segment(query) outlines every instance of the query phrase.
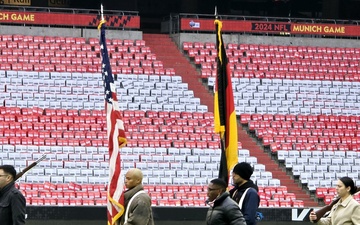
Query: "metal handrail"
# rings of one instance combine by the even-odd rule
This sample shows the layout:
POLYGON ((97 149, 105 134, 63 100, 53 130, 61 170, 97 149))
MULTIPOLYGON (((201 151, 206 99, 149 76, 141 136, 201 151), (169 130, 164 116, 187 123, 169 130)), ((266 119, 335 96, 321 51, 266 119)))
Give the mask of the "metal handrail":
MULTIPOLYGON (((87 14, 88 15, 92 15, 96 16, 100 15, 100 9, 88 9, 66 8, 62 8, 40 7, 23 7, 13 6, 1 5, 0 7, 0 11, 20 12, 35 13, 39 12, 43 13, 52 14, 61 13, 66 14, 77 15, 75 14, 83 15, 87 14)), ((131 11, 109 10, 104 10, 104 15, 107 16, 139 16, 139 12, 137 11, 131 11)), ((31 26, 36 26, 53 27, 57 26, 64 27, 73 27, 71 28, 80 27, 87 27, 81 25, 77 26, 69 25, 61 25, 39 24, 35 24, 17 23, 19 24, 8 23, 12 25, 31 26)), ((123 27, 108 27, 108 29, 126 29, 123 27)), ((6 24, 6 22, 1 22, 2 24, 6 24)))
MULTIPOLYGON (((245 21, 250 20, 254 21, 253 20, 281 22, 285 21, 290 22, 307 22, 316 23, 343 24, 351 24, 354 22, 359 23, 360 21, 352 20, 345 20, 323 19, 307 18, 293 17, 265 17, 255 16, 233 15, 219 15, 217 16, 221 19, 225 19, 230 18, 233 20, 243 20, 245 21)), ((208 14, 196 14, 180 13, 178 14, 180 18, 186 17, 187 18, 208 19, 214 19, 214 15, 208 14)))
MULTIPOLYGON (((25 12, 29 12, 46 11, 50 13, 59 12, 75 14, 75 13, 80 14, 100 14, 100 9, 87 9, 67 8, 61 8, 41 7, 34 7, 30 6, 28 7, 10 6, 6 5, 2 5, 1 4, 0 9, 5 10, 18 11, 20 10, 25 12)), ((108 15, 139 15, 139 11, 130 11, 110 10, 104 10, 104 12, 108 15)))

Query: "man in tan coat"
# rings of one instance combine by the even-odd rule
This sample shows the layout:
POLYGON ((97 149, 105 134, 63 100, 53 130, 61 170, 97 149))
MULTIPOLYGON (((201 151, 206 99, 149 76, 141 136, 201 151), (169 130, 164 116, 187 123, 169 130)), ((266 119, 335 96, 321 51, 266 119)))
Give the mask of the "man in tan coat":
POLYGON ((125 204, 124 203, 125 212, 120 219, 121 220, 120 225, 154 225, 153 217, 152 213, 151 204, 151 200, 148 194, 144 191, 142 183, 143 175, 140 169, 135 168, 130 170, 126 173, 125 180, 125 185, 127 189, 124 194, 125 204))

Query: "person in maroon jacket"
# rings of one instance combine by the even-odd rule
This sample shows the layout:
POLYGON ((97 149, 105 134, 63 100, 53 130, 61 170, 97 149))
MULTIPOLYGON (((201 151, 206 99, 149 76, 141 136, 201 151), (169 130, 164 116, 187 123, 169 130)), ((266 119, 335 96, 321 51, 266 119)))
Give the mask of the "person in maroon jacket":
POLYGON ((26 202, 25 198, 19 190, 15 187, 15 183, 16 171, 13 166, 9 165, 2 165, 0 168, 0 225, 25 225, 26 202))

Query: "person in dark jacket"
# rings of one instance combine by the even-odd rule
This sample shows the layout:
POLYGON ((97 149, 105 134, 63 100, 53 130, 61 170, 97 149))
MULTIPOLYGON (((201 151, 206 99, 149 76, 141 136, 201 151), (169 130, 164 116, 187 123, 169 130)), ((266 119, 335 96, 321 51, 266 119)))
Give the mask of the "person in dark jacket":
POLYGON ((250 164, 245 162, 241 162, 236 165, 233 170, 232 175, 233 182, 235 186, 234 188, 230 190, 230 194, 231 198, 239 204, 243 194, 246 192, 245 196, 244 196, 242 205, 239 205, 246 221, 247 225, 256 225, 256 213, 258 209, 260 201, 260 198, 258 194, 258 189, 257 185, 252 182, 250 178, 253 173, 253 169, 250 164))
POLYGON ((224 180, 218 179, 213 179, 209 184, 207 194, 208 197, 207 202, 210 207, 207 213, 206 222, 207 225, 246 225, 245 220, 237 203, 233 201, 230 197, 228 192, 226 191, 227 186, 224 180))
POLYGON ((19 190, 15 187, 15 183, 16 171, 13 166, 9 165, 2 165, 0 168, 0 225, 25 225, 26 202, 25 198, 19 190))
POLYGON ((143 175, 140 169, 134 168, 126 172, 125 178, 125 185, 127 189, 124 193, 125 207, 125 212, 120 219, 120 225, 154 225, 154 223, 151 205, 151 200, 148 194, 144 190, 142 183, 143 175))

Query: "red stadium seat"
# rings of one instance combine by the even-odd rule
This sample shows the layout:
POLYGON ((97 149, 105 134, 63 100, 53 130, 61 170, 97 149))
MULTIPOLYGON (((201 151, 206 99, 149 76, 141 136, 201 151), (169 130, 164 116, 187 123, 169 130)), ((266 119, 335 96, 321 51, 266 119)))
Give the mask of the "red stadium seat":
POLYGON ((293 200, 292 203, 292 207, 295 207, 300 208, 304 207, 304 202, 301 200, 293 200))
POLYGON ((268 207, 280 207, 280 202, 277 200, 268 200, 267 203, 268 203, 268 207))

